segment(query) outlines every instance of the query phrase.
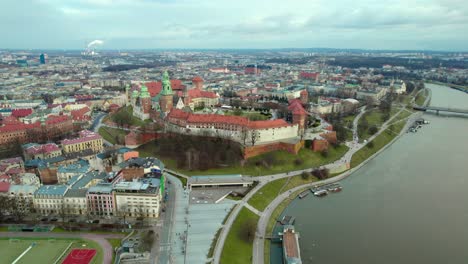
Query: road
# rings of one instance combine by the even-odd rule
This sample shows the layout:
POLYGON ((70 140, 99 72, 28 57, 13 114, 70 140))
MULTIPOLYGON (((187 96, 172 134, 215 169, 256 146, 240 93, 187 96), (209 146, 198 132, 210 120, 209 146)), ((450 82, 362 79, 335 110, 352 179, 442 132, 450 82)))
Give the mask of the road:
POLYGON ((114 250, 111 245, 106 239, 117 238, 115 239, 120 239, 124 238, 124 234, 105 234, 83 233, 34 233, 12 232, 0 232, 0 237, 12 238, 25 237, 48 238, 80 238, 92 240, 100 245, 103 251, 103 264, 112 264, 112 255, 114 250))
MULTIPOLYGON (((99 129, 102 125, 102 121, 107 114, 108 113, 101 113, 94 119, 93 123, 89 129, 97 133, 99 132, 99 129)), ((103 138, 103 141, 106 146, 113 146, 113 144, 103 138)))
POLYGON ((174 234, 175 211, 177 207, 181 202, 181 199, 183 199, 184 191, 181 181, 177 178, 165 172, 166 180, 172 184, 166 184, 166 189, 168 192, 168 200, 165 205, 166 210, 161 218, 163 219, 161 223, 158 223, 155 231, 160 234, 160 241, 153 246, 151 253, 151 257, 152 263, 168 263, 172 263, 173 255, 172 257, 173 252, 174 238, 173 232, 174 234))

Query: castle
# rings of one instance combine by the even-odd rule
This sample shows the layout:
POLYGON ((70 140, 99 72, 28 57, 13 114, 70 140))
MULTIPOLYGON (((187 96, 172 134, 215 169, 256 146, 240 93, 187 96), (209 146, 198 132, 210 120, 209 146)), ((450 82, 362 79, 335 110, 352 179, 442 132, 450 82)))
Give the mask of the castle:
POLYGON ((144 83, 139 87, 130 88, 128 85, 126 89, 127 96, 130 96, 129 103, 133 108, 133 115, 144 121, 153 117, 165 118, 174 106, 178 109, 189 107, 192 111, 199 107, 211 107, 218 104, 219 96, 212 92, 203 90, 203 79, 198 76, 193 78, 192 83, 193 85, 190 89, 188 86, 182 85, 180 80, 170 80, 168 72, 166 70, 163 74, 161 83, 155 82, 144 83), (172 88, 173 86, 178 89, 174 92, 172 88))

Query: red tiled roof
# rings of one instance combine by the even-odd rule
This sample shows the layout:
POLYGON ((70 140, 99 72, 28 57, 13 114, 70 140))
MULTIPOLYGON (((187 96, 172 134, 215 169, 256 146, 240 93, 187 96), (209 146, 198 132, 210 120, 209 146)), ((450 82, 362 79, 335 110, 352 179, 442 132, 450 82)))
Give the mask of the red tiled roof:
POLYGON ((168 118, 173 118, 182 119, 186 120, 190 114, 190 113, 180 110, 181 109, 172 108, 168 115, 168 118))
POLYGON ((91 111, 89 107, 88 108, 87 106, 77 110, 73 110, 71 111, 71 115, 73 119, 74 120, 78 120, 89 119, 89 116, 84 116, 91 111))
POLYGON ((308 114, 303 107, 300 100, 298 99, 294 99, 289 101, 288 111, 292 112, 292 114, 299 115, 306 115, 308 114))
POLYGON ((18 124, 22 124, 21 120, 20 122, 16 117, 10 116, 6 116, 8 117, 4 117, 1 123, 5 125, 11 125, 18 124))
POLYGON ((199 89, 192 89, 188 91, 188 97, 193 98, 216 98, 217 96, 214 92, 198 90, 199 89))
POLYGON ((204 80, 199 76, 195 76, 192 80, 192 82, 203 82, 204 80))
POLYGON ((5 132, 19 131, 21 130, 32 129, 40 127, 40 122, 36 122, 32 124, 26 124, 22 123, 16 124, 11 124, 0 127, 0 133, 5 132))
MULTIPOLYGON (((151 81, 153 82, 149 82, 145 83, 146 88, 147 87, 151 97, 153 97, 160 93, 162 89, 162 82, 157 81, 159 82, 151 81)), ((171 80, 170 79, 171 84, 171 88, 174 90, 183 90, 185 86, 186 85, 183 85, 181 80, 175 79, 171 80)))
POLYGON ((13 109, 11 115, 17 118, 29 116, 28 115, 32 114, 32 109, 13 109))
POLYGON ((49 153, 53 151, 57 151, 61 149, 54 143, 48 143, 43 145, 38 145, 32 146, 26 149, 26 153, 30 154, 49 153))
POLYGON ((102 139, 102 137, 98 134, 94 132, 86 130, 84 130, 79 132, 79 138, 69 139, 62 140, 62 144, 64 145, 75 144, 89 141, 93 140, 102 139))
POLYGON ((301 72, 299 76, 301 77, 299 78, 308 79, 315 79, 321 74, 317 72, 301 72))
POLYGON ((251 121, 244 117, 238 116, 229 116, 214 114, 196 114, 188 113, 178 109, 172 109, 167 118, 173 118, 186 120, 188 123, 197 124, 208 124, 219 123, 241 126, 247 127, 251 129, 257 129, 274 128, 287 126, 289 125, 285 120, 281 119, 260 121, 251 121))
POLYGON ((149 82, 145 83, 145 84, 148 89, 148 93, 149 92, 151 97, 153 97, 160 93, 162 89, 162 83, 160 82, 149 82))
POLYGON ((50 125, 64 122, 69 120, 69 117, 65 115, 56 116, 54 115, 49 115, 46 121, 47 126, 48 125, 50 125))
POLYGON ((0 192, 4 193, 8 192, 10 187, 10 183, 8 182, 2 181, 4 182, 0 182, 0 192))

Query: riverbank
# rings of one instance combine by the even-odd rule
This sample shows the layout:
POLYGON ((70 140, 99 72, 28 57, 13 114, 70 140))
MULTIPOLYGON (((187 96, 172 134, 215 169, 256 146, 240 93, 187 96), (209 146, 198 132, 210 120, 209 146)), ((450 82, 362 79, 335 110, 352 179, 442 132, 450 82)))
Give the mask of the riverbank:
MULTIPOLYGON (((310 196, 302 200, 296 199, 284 210, 280 217, 287 214, 296 217, 296 229, 301 235, 301 255, 304 263, 380 263, 384 264, 399 263, 419 263, 436 264, 448 259, 453 263, 465 263, 468 256, 462 245, 468 244, 467 232, 460 232, 467 221, 468 215, 464 214, 468 194, 464 191, 468 186, 465 175, 460 173, 463 169, 468 143, 465 139, 468 128, 468 122, 463 118, 440 116, 425 113, 422 117, 431 124, 423 127, 418 132, 405 134, 351 177, 341 183, 344 189, 341 193, 329 196, 325 199, 319 199, 310 196), (329 254, 339 248, 340 254, 329 254), (440 223, 444 223, 444 227, 440 229, 440 223)), ((441 107, 451 104, 455 107, 466 109, 467 95, 446 87, 428 85, 433 94, 430 106, 441 107)), ((281 248, 272 243, 271 252, 272 264, 280 258, 281 248)))
MULTIPOLYGON (((390 129, 388 128, 383 131, 371 141, 377 140, 377 144, 374 143, 373 151, 366 151, 365 154, 358 154, 360 151, 356 152, 363 160, 357 163, 356 159, 352 168, 352 169, 332 178, 330 178, 324 181, 320 181, 296 187, 290 190, 290 194, 281 196, 279 196, 270 203, 267 208, 270 208, 260 218, 258 226, 264 229, 262 230, 257 230, 261 237, 265 237, 267 229, 267 226, 273 226, 276 219, 272 216, 276 209, 280 204, 283 209, 287 207, 290 202, 294 200, 300 191, 306 188, 322 184, 336 182, 342 180, 351 175, 373 159, 398 140, 412 123, 424 113, 416 112, 407 117, 406 123, 404 123, 395 129, 389 134, 386 131, 390 129), (282 202, 288 198, 288 202, 284 203, 282 202), (363 155, 367 156, 367 158, 363 159, 363 155), (396 134, 396 129, 400 130, 396 134)), ((259 261, 259 254, 257 254, 257 262, 254 257, 254 263, 264 263, 263 256, 269 256, 269 246, 265 248, 265 244, 270 242, 263 239, 259 239, 260 241, 254 243, 254 247, 253 252, 262 252, 263 250, 262 256, 259 261)), ((369 148, 365 146, 360 150, 369 148)), ((396 122, 402 122, 402 120, 397 120, 396 122)))

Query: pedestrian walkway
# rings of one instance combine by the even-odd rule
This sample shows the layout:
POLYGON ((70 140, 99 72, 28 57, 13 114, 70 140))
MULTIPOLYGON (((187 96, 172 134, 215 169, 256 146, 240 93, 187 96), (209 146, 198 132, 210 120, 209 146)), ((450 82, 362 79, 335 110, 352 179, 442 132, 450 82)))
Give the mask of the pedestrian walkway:
POLYGON ((260 215, 263 213, 257 210, 257 209, 253 207, 249 204, 246 202, 244 205, 244 206, 254 213, 260 216, 260 215))

